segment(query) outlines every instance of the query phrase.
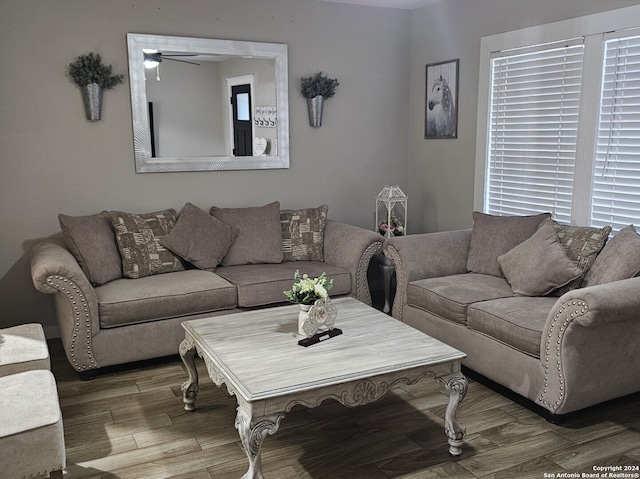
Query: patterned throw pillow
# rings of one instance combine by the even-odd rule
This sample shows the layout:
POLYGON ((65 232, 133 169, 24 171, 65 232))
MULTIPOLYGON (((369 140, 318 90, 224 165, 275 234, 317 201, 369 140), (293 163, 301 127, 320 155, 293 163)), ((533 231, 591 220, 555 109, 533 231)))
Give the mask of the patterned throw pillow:
POLYGON ((564 249, 565 253, 569 259, 582 269, 582 275, 565 286, 558 289, 555 294, 559 296, 570 290, 575 289, 580 287, 585 275, 606 243, 612 228, 608 226, 601 228, 564 225, 554 222, 554 227, 560 243, 564 249))
POLYGON ((135 279, 152 275, 183 270, 184 266, 178 257, 161 245, 160 239, 171 231, 176 222, 176 215, 175 210, 169 209, 163 211, 139 215, 122 212, 110 211, 111 220, 116 233, 116 237, 122 260, 124 277, 135 279))
POLYGON ((324 205, 316 208, 312 208, 296 210, 282 210, 280 214, 282 233, 282 237, 283 261, 323 261, 324 233, 327 218, 328 206, 324 205))

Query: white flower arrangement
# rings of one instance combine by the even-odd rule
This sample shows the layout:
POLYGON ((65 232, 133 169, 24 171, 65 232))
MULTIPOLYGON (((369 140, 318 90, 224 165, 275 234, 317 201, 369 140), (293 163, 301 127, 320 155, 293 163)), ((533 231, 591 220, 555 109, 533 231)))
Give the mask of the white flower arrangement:
POLYGON ((318 278, 309 278, 308 274, 301 275, 297 269, 294 275, 294 282, 290 290, 284 291, 285 295, 290 302, 299 304, 312 305, 319 299, 326 299, 329 297, 328 292, 333 286, 333 279, 327 279, 326 274, 323 272, 318 278))

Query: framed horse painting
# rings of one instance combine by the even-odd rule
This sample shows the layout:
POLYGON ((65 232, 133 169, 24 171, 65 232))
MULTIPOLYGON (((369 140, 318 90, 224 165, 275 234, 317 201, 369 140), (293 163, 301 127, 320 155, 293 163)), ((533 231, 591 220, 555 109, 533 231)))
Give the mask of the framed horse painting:
POLYGON ((425 138, 429 139, 436 138, 457 138, 458 98, 458 83, 459 59, 426 65, 425 124, 425 138))

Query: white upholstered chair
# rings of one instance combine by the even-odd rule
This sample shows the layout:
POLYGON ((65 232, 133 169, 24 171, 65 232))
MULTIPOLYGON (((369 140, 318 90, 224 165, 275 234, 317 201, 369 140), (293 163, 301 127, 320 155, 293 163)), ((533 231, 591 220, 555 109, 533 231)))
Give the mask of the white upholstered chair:
POLYGON ((0 465, 0 478, 21 479, 49 473, 51 478, 62 479, 62 472, 66 464, 63 425, 55 378, 49 369, 50 365, 49 354, 41 324, 28 324, 0 330, 0 465))
POLYGON ((25 371, 39 369, 50 370, 50 360, 49 353, 43 329, 39 323, 30 323, 3 329, 0 329, 0 377, 25 371))

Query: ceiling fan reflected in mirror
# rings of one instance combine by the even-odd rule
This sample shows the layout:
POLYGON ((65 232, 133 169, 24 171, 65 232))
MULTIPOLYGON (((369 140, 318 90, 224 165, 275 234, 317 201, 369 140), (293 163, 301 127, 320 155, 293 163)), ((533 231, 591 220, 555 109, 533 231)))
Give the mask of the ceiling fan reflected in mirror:
POLYGON ((156 68, 156 80, 160 82, 159 71, 159 65, 164 60, 168 60, 191 64, 200 66, 200 63, 176 58, 177 57, 195 57, 199 54, 164 54, 156 50, 143 50, 144 60, 144 65, 146 69, 156 68))

